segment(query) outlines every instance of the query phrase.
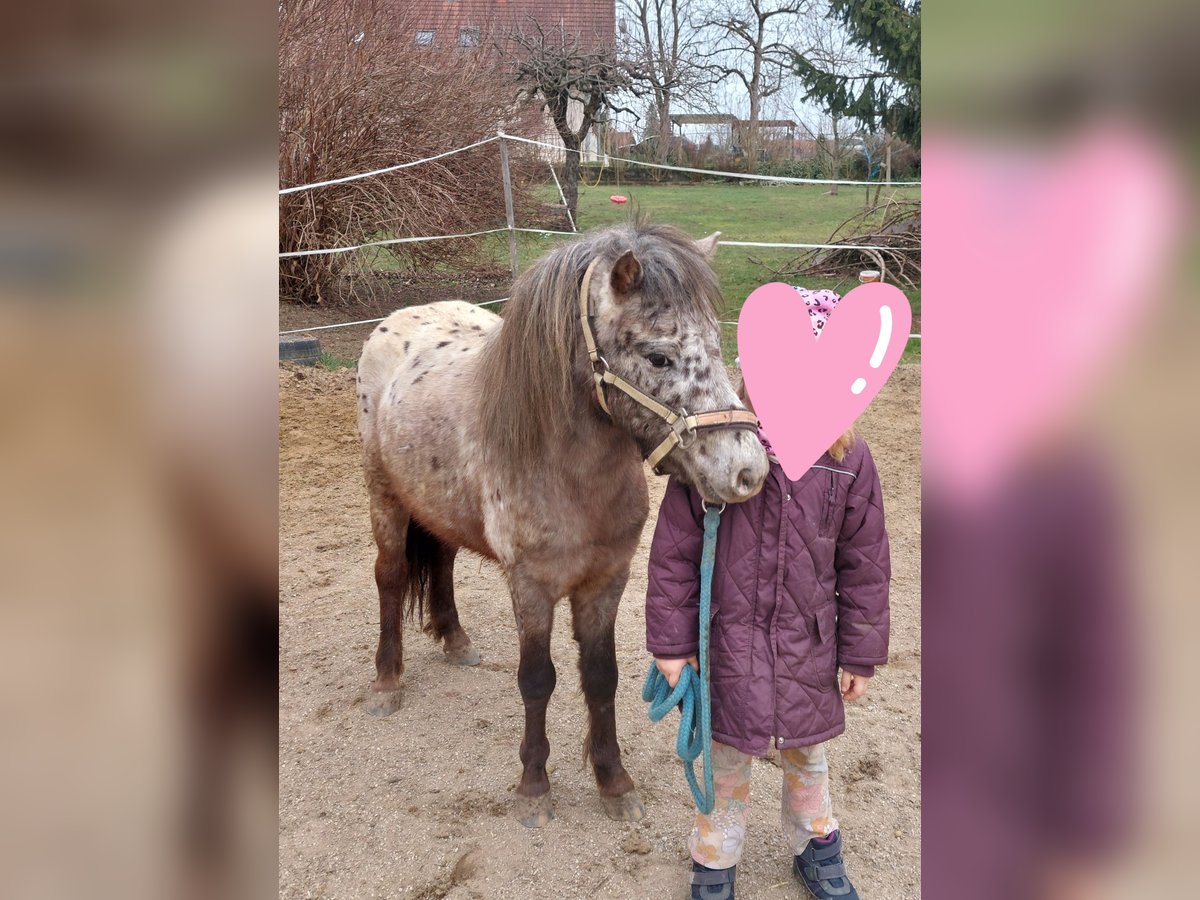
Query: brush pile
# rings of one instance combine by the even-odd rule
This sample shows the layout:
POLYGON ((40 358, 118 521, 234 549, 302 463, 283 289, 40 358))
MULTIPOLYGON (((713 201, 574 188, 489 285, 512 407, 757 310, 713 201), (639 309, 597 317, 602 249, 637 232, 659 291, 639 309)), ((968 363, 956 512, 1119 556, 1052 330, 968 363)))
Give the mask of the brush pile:
POLYGON ((807 250, 775 272, 779 280, 788 282, 807 277, 836 278, 855 278, 863 269, 878 269, 882 274, 882 280, 889 281, 902 288, 919 290, 921 271, 921 226, 919 201, 889 201, 885 204, 866 209, 842 223, 825 243, 832 245, 847 245, 847 249, 807 250), (876 250, 848 249, 863 246, 881 248, 876 250))

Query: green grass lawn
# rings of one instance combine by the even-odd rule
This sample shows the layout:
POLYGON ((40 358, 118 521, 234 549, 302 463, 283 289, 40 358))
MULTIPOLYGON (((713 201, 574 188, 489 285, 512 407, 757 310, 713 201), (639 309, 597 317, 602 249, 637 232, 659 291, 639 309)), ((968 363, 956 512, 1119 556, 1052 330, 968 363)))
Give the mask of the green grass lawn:
MULTIPOLYGON (((841 223, 863 210, 866 188, 841 186, 838 196, 830 196, 827 186, 707 183, 695 185, 647 185, 580 187, 578 225, 583 230, 625 222, 635 206, 655 221, 674 225, 698 238, 719 230, 723 239, 772 242, 824 243, 841 223), (616 193, 629 197, 626 205, 613 204, 609 198, 616 193)), ((758 285, 777 279, 772 273, 794 259, 799 251, 725 246, 719 249, 714 263, 727 305, 721 319, 734 322, 744 300, 758 285)), ((548 243, 562 239, 523 234, 519 245, 522 267, 544 252, 548 243)), ((854 286, 855 280, 805 279, 801 284, 808 289, 832 289, 844 294, 854 286)), ((919 199, 919 188, 885 189, 881 200, 893 195, 900 200, 919 199)), ((725 353, 732 360, 736 327, 723 325, 725 353)), ((915 317, 920 313, 920 292, 906 291, 915 317)), ((906 361, 920 356, 920 342, 913 340, 906 353, 906 361)), ((557 199, 555 188, 550 184, 545 200, 557 199)), ((499 236, 506 249, 506 238, 499 236)))
MULTIPOLYGON (((679 185, 585 186, 580 187, 578 224, 581 231, 622 223, 637 209, 654 221, 673 225, 698 238, 719 230, 723 239, 773 242, 824 243, 839 225, 864 209, 866 188, 842 186, 837 196, 829 195, 827 186, 711 183, 679 185), (609 198, 616 193, 628 197, 628 204, 613 204, 609 198)), ((734 323, 747 296, 759 285, 778 279, 774 274, 801 251, 720 246, 714 263, 727 305, 720 318, 734 323)), ((518 241, 519 264, 523 270, 556 243, 568 238, 547 235, 519 234, 518 241)), ((806 279, 801 284, 810 289, 832 289, 844 295, 857 282, 853 279, 806 279)), ((483 240, 498 264, 508 266, 507 235, 499 234, 483 240)), ((736 352, 736 327, 723 325, 723 345, 726 358, 731 361, 736 352)), ((919 188, 884 189, 881 201, 892 195, 901 200, 919 199, 919 188)), ((553 183, 538 189, 539 198, 547 202, 558 202, 558 195, 553 183)), ((906 291, 915 318, 920 314, 920 291, 906 291)), ((920 341, 910 341, 904 361, 920 358, 920 341)))

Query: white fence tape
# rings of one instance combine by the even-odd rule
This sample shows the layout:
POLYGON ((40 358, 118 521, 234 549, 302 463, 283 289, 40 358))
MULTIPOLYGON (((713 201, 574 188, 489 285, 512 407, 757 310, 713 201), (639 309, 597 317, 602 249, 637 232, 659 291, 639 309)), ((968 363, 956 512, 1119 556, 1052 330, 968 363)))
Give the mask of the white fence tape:
MULTIPOLYGON (((366 324, 373 324, 384 321, 384 317, 374 319, 318 326, 279 332, 279 336, 316 331, 340 328, 366 324)), ((510 297, 504 297, 499 299, 472 304, 479 307, 492 305, 507 301, 510 297)), ((720 321, 719 325, 737 326, 737 321, 720 321)), ((909 339, 922 339, 920 334, 914 333, 909 335, 909 339)))
POLYGON ((279 336, 316 331, 320 331, 330 329, 348 327, 359 325, 379 323, 385 319, 382 318, 376 318, 378 319, 362 320, 350 322, 316 326, 308 328, 288 330, 279 332, 279 336))
POLYGON ((718 239, 718 250, 722 246, 739 247, 783 248, 873 251, 885 251, 901 249, 918 249, 916 248, 902 248, 891 246, 875 246, 840 244, 788 243, 741 241, 718 239))
MULTIPOLYGON (((410 243, 468 238, 508 232, 506 226, 476 232, 438 236, 423 236, 399 238, 337 248, 319 249, 279 253, 279 258, 289 258, 350 252, 366 248, 410 243)), ((718 243, 718 250, 722 247, 743 247, 766 248, 840 250, 875 251, 890 251, 900 249, 918 249, 886 246, 776 242, 762 242, 730 240, 720 239, 718 243)), ((553 230, 517 227, 514 231, 547 235, 573 237, 576 233, 553 230)))
MULTIPOLYGON (((739 323, 735 321, 720 321, 719 324, 726 326, 732 326, 736 327, 739 323)), ((921 340, 921 334, 917 333, 912 333, 908 336, 910 340, 921 340)))
POLYGON ((578 234, 578 229, 573 215, 555 171, 552 164, 547 163, 549 169, 561 199, 563 208, 567 214, 573 232, 578 234))
MULTIPOLYGON (((719 177, 780 183, 824 185, 907 187, 920 188, 921 181, 895 182, 805 178, 763 175, 722 171, 653 163, 608 155, 609 160, 644 167, 719 177)), ((309 184, 280 189, 279 195, 289 194, 386 174, 431 162, 474 149, 497 140, 505 139, 562 152, 583 153, 579 150, 569 150, 562 146, 499 132, 493 136, 463 147, 452 149, 436 155, 371 171, 309 184)))
MULTIPOLYGON (((800 184, 906 187, 921 187, 921 182, 892 182, 797 178, 728 172, 645 162, 618 157, 608 156, 610 160, 652 168, 739 179, 800 184)), ((500 132, 496 135, 472 144, 429 157, 369 172, 278 190, 280 195, 293 193, 385 174, 430 162, 485 145, 493 141, 506 139, 563 152, 582 152, 551 144, 500 132)), ((344 247, 279 253, 279 258, 289 258, 350 252, 367 248, 411 243, 471 238, 510 231, 506 226, 474 232, 450 235, 404 237, 344 247)), ((762 248, 885 251, 905 248, 857 245, 720 240, 717 247, 755 247, 762 248)), ((280 336, 382 322, 383 317, 279 332, 280 336)), ((514 231, 557 236, 575 236, 575 233, 531 228, 515 228, 514 231)), ((478 306, 494 305, 510 299, 506 297, 474 304, 478 306)), ((736 322, 721 321, 722 325, 737 326, 736 322)), ((910 334, 910 339, 921 339, 921 334, 910 334)))
POLYGON ((499 139, 499 134, 466 146, 457 148, 432 156, 376 170, 315 183, 281 189, 277 192, 281 195, 298 192, 390 173, 441 159, 485 145, 499 139))
MULTIPOLYGON (((781 183, 827 185, 906 187, 920 187, 921 182, 895 182, 800 178, 795 177, 760 175, 747 173, 739 173, 653 163, 613 156, 605 154, 609 160, 637 166, 720 177, 781 183)), ((584 152, 527 138, 519 137, 500 132, 500 138, 550 149, 560 152, 584 152)))

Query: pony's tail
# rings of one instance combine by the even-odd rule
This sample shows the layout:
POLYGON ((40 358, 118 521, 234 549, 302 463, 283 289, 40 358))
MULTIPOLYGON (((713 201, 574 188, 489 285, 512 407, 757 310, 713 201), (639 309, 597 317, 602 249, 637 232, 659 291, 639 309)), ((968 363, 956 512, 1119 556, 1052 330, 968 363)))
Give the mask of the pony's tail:
POLYGON ((407 530, 407 537, 405 551, 408 572, 404 603, 404 618, 410 621, 416 621, 424 626, 424 613, 434 569, 443 551, 440 542, 414 519, 410 519, 407 530))

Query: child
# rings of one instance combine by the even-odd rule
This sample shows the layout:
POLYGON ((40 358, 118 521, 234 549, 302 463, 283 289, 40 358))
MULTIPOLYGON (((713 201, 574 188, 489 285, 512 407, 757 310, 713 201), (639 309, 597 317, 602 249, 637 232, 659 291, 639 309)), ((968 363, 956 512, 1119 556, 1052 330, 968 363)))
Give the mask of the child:
MULTIPOLYGON (((843 700, 856 700, 865 693, 876 666, 886 663, 889 631, 889 554, 878 475, 865 442, 848 432, 797 480, 789 480, 774 457, 760 494, 724 510, 719 528, 713 581, 710 650, 715 807, 709 816, 698 812, 688 845, 693 859, 691 898, 731 900, 748 820, 751 760, 779 747, 783 774, 782 827, 795 855, 792 871, 817 900, 858 900, 842 861, 840 833, 832 812, 824 743, 845 730, 843 700)), ((662 503, 651 550, 646 615, 648 649, 672 687, 686 664, 697 665, 699 573, 704 505, 696 491, 671 478, 662 503)), ((743 387, 741 399, 753 410, 743 387)))

